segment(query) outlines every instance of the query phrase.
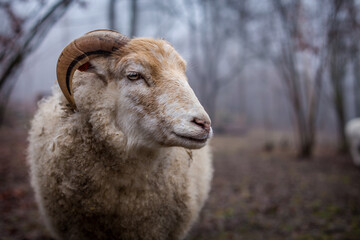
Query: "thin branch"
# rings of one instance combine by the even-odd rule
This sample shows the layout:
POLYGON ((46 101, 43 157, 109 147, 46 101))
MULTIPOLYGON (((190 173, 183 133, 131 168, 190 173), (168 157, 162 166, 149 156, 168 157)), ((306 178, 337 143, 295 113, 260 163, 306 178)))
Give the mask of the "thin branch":
POLYGON ((33 49, 40 44, 42 40, 45 36, 49 29, 65 12, 67 8, 74 0, 60 0, 52 6, 46 14, 39 20, 35 23, 33 27, 29 30, 27 35, 26 35, 24 40, 17 51, 13 55, 10 59, 8 64, 5 69, 1 75, 0 80, 0 90, 2 88, 12 74, 16 68, 33 49))

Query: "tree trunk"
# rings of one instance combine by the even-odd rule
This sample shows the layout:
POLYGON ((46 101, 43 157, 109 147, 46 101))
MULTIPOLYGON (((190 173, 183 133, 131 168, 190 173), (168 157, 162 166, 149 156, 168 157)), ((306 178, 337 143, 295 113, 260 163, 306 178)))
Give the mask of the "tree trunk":
POLYGON ((299 158, 303 159, 304 158, 308 158, 312 156, 315 140, 315 132, 314 134, 315 129, 311 129, 309 126, 310 124, 306 122, 306 118, 304 117, 302 113, 302 109, 297 109, 295 113, 295 115, 297 126, 298 143, 299 143, 297 151, 299 158))
POLYGON ((343 55, 343 49, 340 44, 340 40, 336 40, 330 47, 331 54, 330 57, 330 74, 331 82, 333 90, 333 104, 337 122, 338 140, 338 151, 343 154, 348 152, 348 145, 346 136, 345 131, 346 120, 345 91, 345 83, 347 60, 343 55))
POLYGON ((130 0, 131 2, 131 6, 130 13, 131 11, 130 18, 130 37, 135 37, 137 35, 137 31, 138 13, 138 4, 137 0, 130 0))
POLYGON ((117 30, 116 21, 116 0, 109 0, 108 17, 108 21, 109 29, 113 30, 117 30))
POLYGON ((336 113, 338 129, 338 149, 339 153, 343 154, 347 153, 348 149, 348 145, 347 138, 345 132, 346 119, 345 112, 344 97, 344 96, 339 95, 341 96, 336 97, 337 101, 337 103, 335 103, 336 109, 335 108, 336 113))
POLYGON ((312 156, 313 152, 314 143, 312 139, 305 138, 307 139, 301 143, 300 148, 298 154, 298 155, 301 159, 308 158, 312 156))
POLYGON ((353 65, 354 83, 354 99, 355 113, 355 117, 360 117, 360 57, 356 56, 355 57, 353 65))

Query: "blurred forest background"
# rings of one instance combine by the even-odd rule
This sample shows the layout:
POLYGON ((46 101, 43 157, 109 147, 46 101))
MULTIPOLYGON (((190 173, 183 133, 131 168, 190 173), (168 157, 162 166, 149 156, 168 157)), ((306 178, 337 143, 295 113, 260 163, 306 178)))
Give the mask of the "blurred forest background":
POLYGON ((69 42, 89 31, 102 28, 113 29, 131 37, 146 37, 163 38, 171 42, 188 63, 187 72, 190 84, 212 119, 215 136, 213 141, 215 172, 212 192, 198 223, 187 239, 360 239, 360 172, 352 163, 348 153, 349 145, 343 128, 349 120, 360 116, 360 0, 354 0, 180 0, 9 0, 0 0, 0 239, 50 239, 40 222, 28 180, 25 156, 27 131, 38 100, 51 94, 51 87, 56 84, 56 65, 59 54, 69 42))

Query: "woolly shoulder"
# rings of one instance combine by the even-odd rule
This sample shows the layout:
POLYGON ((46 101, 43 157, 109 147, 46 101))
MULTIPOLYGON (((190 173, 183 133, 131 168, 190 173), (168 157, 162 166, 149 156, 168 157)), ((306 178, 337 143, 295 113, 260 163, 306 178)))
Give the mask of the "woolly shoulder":
POLYGON ((60 103, 60 94, 57 88, 54 87, 52 92, 53 92, 52 96, 43 99, 38 102, 38 110, 37 110, 33 119, 31 123, 31 127, 30 136, 36 135, 41 136, 45 129, 49 129, 54 127, 58 122, 58 120, 60 117, 60 112, 61 108, 60 103))
POLYGON ((29 149, 48 146, 50 143, 61 135, 61 132, 65 131, 71 125, 67 123, 70 121, 69 117, 72 114, 68 112, 67 107, 64 103, 66 101, 60 92, 59 87, 53 87, 51 96, 43 99, 39 101, 38 105, 38 109, 31 123, 31 127, 29 137, 29 149))

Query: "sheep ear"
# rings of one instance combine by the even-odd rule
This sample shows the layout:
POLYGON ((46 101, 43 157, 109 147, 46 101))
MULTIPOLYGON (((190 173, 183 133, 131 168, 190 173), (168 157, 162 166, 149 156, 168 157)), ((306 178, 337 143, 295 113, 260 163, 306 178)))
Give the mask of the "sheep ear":
POLYGON ((109 79, 110 72, 107 58, 103 57, 98 57, 87 62, 80 66, 77 70, 81 72, 96 74, 97 78, 98 79, 102 81, 103 81, 106 85, 109 79))
POLYGON ((86 63, 80 66, 77 70, 82 71, 80 72, 85 72, 89 70, 93 67, 90 63, 91 62, 86 62, 86 63))
MULTIPOLYGON (((109 71, 110 73, 109 66, 109 62, 108 57, 97 57, 99 58, 95 58, 89 61, 88 64, 86 71, 87 72, 96 74, 99 79, 106 83, 109 77, 109 71)), ((79 71, 81 70, 79 69, 78 69, 79 71)))

